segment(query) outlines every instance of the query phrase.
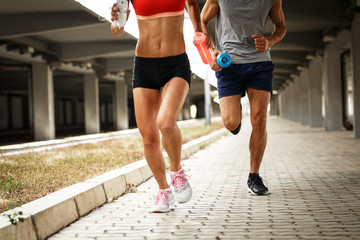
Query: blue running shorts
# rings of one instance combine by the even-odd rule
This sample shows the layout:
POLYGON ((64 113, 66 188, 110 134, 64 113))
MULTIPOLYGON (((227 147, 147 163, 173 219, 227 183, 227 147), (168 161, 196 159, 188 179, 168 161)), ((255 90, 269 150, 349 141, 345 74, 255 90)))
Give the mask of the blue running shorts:
POLYGON ((273 74, 274 66, 271 61, 266 61, 264 62, 259 62, 240 64, 231 64, 228 68, 224 68, 220 71, 216 73, 219 96, 219 98, 228 96, 239 95, 245 96, 247 88, 250 88, 267 91, 272 94, 272 90, 273 74))

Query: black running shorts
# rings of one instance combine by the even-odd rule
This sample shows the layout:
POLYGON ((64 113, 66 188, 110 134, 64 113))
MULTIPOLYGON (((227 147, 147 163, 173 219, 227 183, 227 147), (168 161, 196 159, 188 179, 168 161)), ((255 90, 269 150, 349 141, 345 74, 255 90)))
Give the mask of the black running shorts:
POLYGON ((179 55, 161 58, 148 58, 135 56, 134 63, 132 84, 133 88, 141 87, 160 90, 166 83, 175 77, 179 77, 184 79, 190 85, 191 79, 191 75, 190 66, 187 54, 185 53, 179 55))

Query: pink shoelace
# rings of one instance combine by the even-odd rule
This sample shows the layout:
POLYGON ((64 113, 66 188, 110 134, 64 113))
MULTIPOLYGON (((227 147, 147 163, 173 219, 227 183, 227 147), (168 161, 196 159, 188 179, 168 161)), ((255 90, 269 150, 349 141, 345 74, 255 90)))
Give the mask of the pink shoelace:
POLYGON ((155 202, 162 203, 168 200, 168 196, 167 193, 172 191, 170 190, 168 190, 160 189, 157 196, 155 197, 154 198, 155 202))
POLYGON ((180 190, 184 188, 185 181, 190 179, 190 176, 183 174, 184 171, 182 170, 181 172, 177 173, 171 173, 170 175, 171 179, 171 183, 175 188, 176 190, 180 190))

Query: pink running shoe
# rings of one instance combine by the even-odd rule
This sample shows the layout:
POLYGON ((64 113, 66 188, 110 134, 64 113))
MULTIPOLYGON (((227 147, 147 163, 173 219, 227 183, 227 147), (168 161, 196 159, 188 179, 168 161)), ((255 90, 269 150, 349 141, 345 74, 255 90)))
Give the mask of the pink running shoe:
POLYGON ((158 195, 154 198, 155 202, 153 206, 151 211, 155 213, 165 212, 169 212, 170 211, 170 207, 175 201, 174 196, 171 190, 169 189, 159 189, 158 195))
POLYGON ((192 196, 192 189, 188 181, 191 178, 187 175, 186 175, 184 170, 183 169, 179 172, 170 172, 171 182, 171 184, 173 187, 174 194, 176 199, 178 203, 184 203, 190 200, 192 196))

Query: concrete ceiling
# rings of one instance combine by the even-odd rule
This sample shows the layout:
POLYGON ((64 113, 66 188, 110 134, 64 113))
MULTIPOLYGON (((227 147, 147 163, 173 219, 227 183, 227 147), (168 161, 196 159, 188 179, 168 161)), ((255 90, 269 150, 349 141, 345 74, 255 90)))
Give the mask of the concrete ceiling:
MULTIPOLYGON (((134 50, 136 43, 136 39, 127 33, 117 38, 112 35, 109 28, 110 23, 100 21, 97 15, 72 0, 0 0, 0 53, 4 56, 8 56, 17 62, 46 61, 55 65, 60 62, 73 63, 90 63, 102 69, 101 73, 105 74, 109 72, 130 72, 133 65, 134 50)), ((286 20, 287 34, 283 41, 271 49, 272 58, 276 68, 274 74, 274 89, 278 91, 291 74, 297 74, 297 67, 306 64, 306 55, 321 51, 324 46, 322 39, 325 34, 335 34, 337 30, 348 27, 351 19, 355 4, 354 0, 283 0, 283 8, 286 20)), ((0 59, 0 64, 8 64, 10 60, 0 59)), ((272 29, 270 22, 267 27, 267 31, 270 35, 272 29)), ((204 6, 205 0, 198 0, 200 7, 204 6)))

